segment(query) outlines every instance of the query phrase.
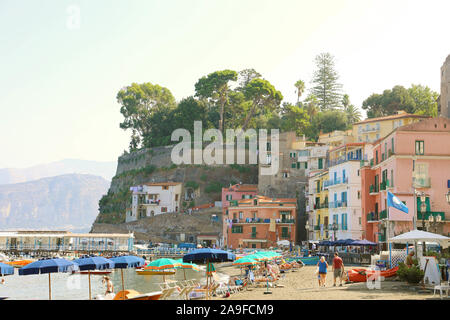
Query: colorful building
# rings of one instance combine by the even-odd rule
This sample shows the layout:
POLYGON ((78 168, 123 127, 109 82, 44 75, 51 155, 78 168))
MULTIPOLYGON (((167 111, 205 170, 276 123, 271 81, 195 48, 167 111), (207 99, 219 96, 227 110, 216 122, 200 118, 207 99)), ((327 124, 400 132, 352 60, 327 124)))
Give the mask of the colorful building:
POLYGON ((319 135, 318 140, 319 143, 323 143, 327 145, 332 147, 336 147, 341 145, 350 143, 354 142, 354 139, 352 129, 344 131, 338 130, 328 133, 324 133, 319 135))
POLYGON ((409 114, 404 111, 398 111, 397 115, 392 115, 383 117, 371 118, 353 124, 353 130, 352 134, 354 138, 354 142, 373 142, 380 139, 384 137, 397 128, 406 125, 420 121, 430 117, 421 115, 409 114))
POLYGON ((251 199, 232 200, 228 209, 226 224, 227 224, 228 243, 228 247, 235 248, 239 247, 246 248, 267 248, 277 246, 277 241, 284 240, 288 240, 294 244, 296 240, 296 221, 297 199, 293 198, 271 198, 258 195, 251 199))
POLYGON ((150 217, 165 213, 178 212, 180 208, 181 195, 182 189, 182 183, 178 182, 162 182, 158 183, 147 183, 142 185, 130 187, 130 191, 132 191, 131 208, 128 208, 126 214, 126 222, 139 220, 139 218, 150 217))
POLYGON ((361 167, 362 207, 365 222, 364 233, 368 240, 377 241, 386 247, 386 239, 413 229, 413 217, 415 217, 417 229, 423 229, 448 236, 450 232, 450 205, 446 200, 445 195, 450 187, 450 119, 440 117, 427 119, 409 125, 400 127, 374 143, 371 158, 361 167), (391 192, 407 205, 410 213, 406 214, 394 208, 387 209, 387 191, 391 192), (422 208, 420 196, 422 192, 426 204, 422 208), (426 209, 422 214, 421 209, 426 209))
POLYGON ((328 207, 328 213, 330 220, 332 235, 332 240, 341 239, 360 239, 362 235, 361 202, 361 182, 359 169, 361 161, 364 161, 364 143, 350 143, 335 148, 329 151, 329 160, 328 164, 329 180, 324 183, 324 188, 328 189, 329 198, 328 207))
POLYGON ((228 245, 227 221, 228 217, 228 208, 230 205, 230 201, 235 201, 245 199, 250 199, 254 198, 257 194, 258 190, 258 186, 250 184, 236 184, 231 186, 227 188, 222 188, 222 211, 223 223, 222 240, 224 245, 228 245))
POLYGON ((324 188, 325 182, 329 180, 328 169, 324 169, 319 172, 315 172, 310 175, 308 192, 309 196, 308 203, 308 212, 309 216, 307 232, 309 233, 308 240, 325 240, 330 238, 330 228, 328 204, 328 188, 324 188))

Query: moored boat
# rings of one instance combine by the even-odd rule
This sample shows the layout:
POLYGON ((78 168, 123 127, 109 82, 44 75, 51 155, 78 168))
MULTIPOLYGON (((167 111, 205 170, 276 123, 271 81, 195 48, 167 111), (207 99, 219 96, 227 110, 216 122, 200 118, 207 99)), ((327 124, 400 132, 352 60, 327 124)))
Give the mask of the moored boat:
POLYGON ((114 300, 158 300, 162 294, 162 291, 157 291, 143 294, 131 289, 129 290, 119 291, 113 299, 114 300))
POLYGON ((398 269, 398 267, 397 267, 386 270, 380 271, 359 268, 355 268, 350 270, 347 272, 348 278, 349 281, 354 282, 366 282, 368 277, 374 279, 374 280, 379 276, 386 278, 392 277, 395 276, 398 269), (376 273, 379 272, 379 274, 376 273))
POLYGON ((139 269, 135 272, 139 275, 171 275, 175 274, 176 271, 174 270, 160 270, 162 271, 144 269, 139 269))

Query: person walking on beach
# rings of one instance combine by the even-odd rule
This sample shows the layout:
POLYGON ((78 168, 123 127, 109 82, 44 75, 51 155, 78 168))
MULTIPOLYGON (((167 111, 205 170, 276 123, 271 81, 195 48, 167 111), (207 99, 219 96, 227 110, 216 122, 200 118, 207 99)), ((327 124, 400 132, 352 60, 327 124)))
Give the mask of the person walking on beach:
POLYGON ((320 260, 317 265, 319 268, 319 273, 320 281, 319 283, 320 287, 325 287, 325 283, 327 272, 328 264, 326 261, 324 256, 321 256, 320 260))
POLYGON ((336 286, 336 278, 339 278, 339 286, 342 286, 342 276, 344 272, 344 266, 342 258, 339 257, 337 252, 335 252, 334 255, 334 257, 332 265, 334 278, 333 279, 333 286, 336 286))

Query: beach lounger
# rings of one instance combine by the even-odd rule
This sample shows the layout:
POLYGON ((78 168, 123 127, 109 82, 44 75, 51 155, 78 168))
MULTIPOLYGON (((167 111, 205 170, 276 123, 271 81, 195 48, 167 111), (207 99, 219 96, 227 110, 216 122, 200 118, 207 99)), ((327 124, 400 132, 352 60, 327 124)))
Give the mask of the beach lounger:
POLYGON ((169 297, 173 294, 176 289, 174 288, 166 288, 168 289, 164 289, 162 290, 162 294, 159 299, 160 300, 168 300, 169 297))
POLYGON ((450 280, 448 280, 446 285, 445 283, 443 284, 437 285, 434 287, 434 291, 433 296, 436 294, 436 290, 439 290, 440 294, 440 298, 442 299, 443 291, 445 291, 447 295, 447 297, 449 296, 450 286, 450 280))

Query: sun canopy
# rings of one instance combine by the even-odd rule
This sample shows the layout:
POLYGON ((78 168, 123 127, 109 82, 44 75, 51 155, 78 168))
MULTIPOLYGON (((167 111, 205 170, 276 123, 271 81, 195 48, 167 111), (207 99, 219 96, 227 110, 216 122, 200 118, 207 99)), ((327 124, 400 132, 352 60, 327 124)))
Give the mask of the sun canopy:
POLYGON ((68 260, 60 258, 55 258, 53 259, 44 259, 33 262, 19 269, 19 275, 41 274, 48 273, 68 272, 75 271, 79 270, 78 264, 68 260))
POLYGON ((356 240, 351 243, 352 246, 373 246, 377 245, 377 243, 371 242, 365 239, 361 240, 356 240))
POLYGON ((207 248, 198 249, 194 250, 183 256, 183 262, 207 262, 205 261, 213 262, 234 261, 236 257, 235 254, 222 250, 216 249, 207 248))
POLYGON ((427 242, 433 242, 437 243, 443 247, 446 248, 450 246, 450 238, 442 235, 423 231, 421 230, 414 230, 409 232, 399 235, 388 240, 388 242, 401 243, 427 242))
POLYGON ((10 275, 14 274, 14 267, 6 264, 0 263, 0 274, 1 276, 6 275, 10 275))
POLYGON ((114 262, 114 268, 120 268, 118 269, 128 268, 132 268, 141 266, 145 264, 145 260, 136 256, 133 256, 130 255, 126 256, 112 257, 110 260, 114 262))

